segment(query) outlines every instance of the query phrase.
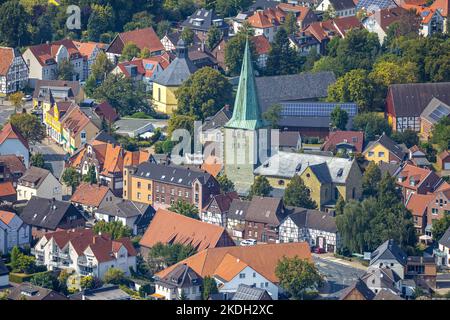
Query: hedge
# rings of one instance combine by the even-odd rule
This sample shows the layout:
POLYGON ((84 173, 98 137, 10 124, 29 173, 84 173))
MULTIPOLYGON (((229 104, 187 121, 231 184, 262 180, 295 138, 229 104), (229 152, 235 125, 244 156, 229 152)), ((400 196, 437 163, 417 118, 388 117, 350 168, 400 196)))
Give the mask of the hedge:
POLYGON ((19 284, 25 282, 29 282, 35 275, 48 273, 52 271, 43 271, 45 272, 40 272, 32 274, 16 273, 10 273, 9 276, 9 281, 15 283, 19 284))

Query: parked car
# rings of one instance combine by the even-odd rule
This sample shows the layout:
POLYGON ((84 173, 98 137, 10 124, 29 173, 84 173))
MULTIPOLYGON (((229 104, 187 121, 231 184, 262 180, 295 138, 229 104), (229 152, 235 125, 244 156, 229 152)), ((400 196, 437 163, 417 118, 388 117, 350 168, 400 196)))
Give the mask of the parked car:
POLYGON ((321 254, 325 253, 325 249, 320 247, 313 247, 312 250, 312 252, 317 254, 321 254))
POLYGON ((258 244, 256 243, 258 242, 254 239, 245 239, 247 240, 242 240, 240 243, 241 246, 250 246, 258 244))

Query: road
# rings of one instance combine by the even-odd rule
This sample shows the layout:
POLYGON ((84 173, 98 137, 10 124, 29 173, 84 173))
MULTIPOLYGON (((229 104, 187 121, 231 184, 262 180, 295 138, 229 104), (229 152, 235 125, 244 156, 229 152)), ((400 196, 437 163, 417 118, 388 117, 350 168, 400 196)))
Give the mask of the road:
POLYGON ((351 284, 361 276, 365 273, 365 270, 358 268, 352 266, 344 260, 335 258, 330 256, 324 257, 314 254, 313 257, 316 266, 321 274, 325 277, 326 283, 320 290, 321 295, 325 296, 331 295, 343 289, 351 284))
MULTIPOLYGON (((4 98, 0 98, 0 125, 4 125, 9 118, 14 112, 14 108, 9 101, 5 101, 5 99, 4 98)), ((32 108, 32 103, 33 102, 29 101, 25 103, 25 109, 26 109, 28 113, 32 108)))
POLYGON ((64 168, 64 162, 65 152, 59 147, 55 145, 56 144, 47 138, 41 143, 35 144, 31 146, 31 151, 34 155, 34 153, 39 153, 43 154, 45 162, 50 164, 52 168, 53 173, 58 180, 61 176, 64 168))

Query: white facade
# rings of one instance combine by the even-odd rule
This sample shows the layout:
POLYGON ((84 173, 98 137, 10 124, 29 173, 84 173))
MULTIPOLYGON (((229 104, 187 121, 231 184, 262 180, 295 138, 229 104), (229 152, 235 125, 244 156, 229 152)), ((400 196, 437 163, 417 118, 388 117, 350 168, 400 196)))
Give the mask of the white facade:
POLYGON ((405 278, 405 267, 395 259, 379 259, 375 261, 368 267, 368 271, 375 269, 385 268, 388 269, 395 271, 400 278, 403 279, 405 278))
POLYGON ((379 39, 380 44, 382 44, 386 35, 385 31, 384 31, 376 20, 375 15, 371 15, 363 20, 362 23, 365 29, 369 31, 377 34, 379 39))
POLYGON ((82 207, 83 210, 92 214, 94 214, 98 208, 108 205, 117 201, 117 200, 115 196, 110 189, 109 189, 104 197, 98 207, 86 204, 74 202, 75 201, 71 201, 74 205, 78 207, 78 206, 82 207))
POLYGON ((50 173, 45 177, 43 182, 38 187, 34 187, 31 185, 26 184, 18 183, 17 188, 17 201, 24 200, 30 200, 32 196, 48 199, 55 199, 61 201, 62 199, 62 186, 60 182, 50 173))
POLYGON ((202 296, 201 287, 199 286, 192 286, 183 288, 179 288, 166 285, 158 281, 155 285, 155 294, 163 296, 165 300, 180 300, 183 295, 187 300, 201 300, 202 296))
POLYGON ((426 23, 422 22, 420 27, 419 34, 425 37, 430 36, 436 33, 443 33, 444 27, 444 19, 440 13, 438 12, 440 11, 434 11, 433 14, 432 18, 426 23))
POLYGON ((30 244, 31 240, 31 229, 29 225, 23 223, 22 219, 16 214, 8 224, 7 224, 0 220, 0 255, 5 254, 11 251, 15 246, 22 247, 30 244))
POLYGON ((7 139, 1 144, 0 145, 0 155, 15 155, 23 158, 25 167, 29 169, 29 164, 30 154, 28 149, 24 146, 20 140, 16 139, 7 139))
POLYGON ((324 0, 318 4, 316 8, 317 11, 322 11, 324 12, 328 10, 333 10, 334 12, 334 16, 337 17, 347 17, 356 15, 356 7, 342 10, 335 10, 329 0, 324 0))
POLYGON ((450 248, 441 244, 439 244, 439 250, 441 254, 442 255, 438 257, 439 260, 438 265, 442 265, 445 266, 450 267, 450 248))
POLYGON ((11 49, 14 53, 13 61, 9 67, 7 74, 0 76, 0 94, 9 94, 21 90, 27 86, 28 80, 28 68, 22 56, 12 48, 11 49))
POLYGON ((137 230, 136 221, 140 216, 128 217, 120 217, 112 215, 109 215, 105 213, 94 212, 96 213, 94 215, 97 220, 102 220, 106 222, 119 221, 124 225, 128 227, 132 230, 133 230, 133 234, 135 235, 137 234, 137 230))

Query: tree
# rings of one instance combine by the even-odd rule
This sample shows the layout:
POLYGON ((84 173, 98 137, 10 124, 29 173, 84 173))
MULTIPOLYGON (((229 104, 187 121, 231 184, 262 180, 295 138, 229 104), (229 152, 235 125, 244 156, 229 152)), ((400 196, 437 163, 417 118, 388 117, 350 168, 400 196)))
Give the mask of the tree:
POLYGON ((137 46, 137 45, 131 42, 127 42, 129 43, 126 43, 122 51, 122 53, 120 57, 120 61, 129 61, 133 60, 133 58, 141 56, 140 55, 141 51, 137 46))
POLYGON ((79 185, 81 181, 81 175, 80 173, 76 171, 76 169, 72 167, 67 167, 64 171, 61 179, 66 185, 71 187, 73 193, 74 191, 79 185))
POLYGON ((360 111, 370 111, 372 108, 374 93, 374 87, 372 83, 368 78, 368 75, 366 71, 362 69, 355 69, 357 70, 352 70, 341 77, 333 84, 328 87, 328 94, 327 101, 332 102, 356 102, 360 111))
MULTIPOLYGON (((227 43, 225 49, 225 57, 224 57, 226 68, 228 73, 232 75, 239 75, 240 73, 243 59, 246 42, 249 36, 246 33, 245 29, 241 29, 236 36, 232 37, 227 43)), ((249 41, 250 50, 253 63, 256 59, 256 50, 253 42, 249 41)))
POLYGON ((216 283, 215 279, 209 276, 205 276, 203 280, 203 287, 202 294, 203 300, 208 300, 208 299, 212 293, 213 294, 218 293, 217 283, 216 283))
POLYGON ((12 270, 17 269, 18 265, 18 262, 21 255, 22 254, 20 250, 17 246, 14 246, 11 251, 10 256, 10 263, 12 270))
POLYGON ((142 12, 135 13, 133 16, 132 21, 128 22, 124 27, 124 31, 130 31, 138 29, 142 29, 150 27, 152 27, 154 23, 154 16, 149 13, 145 11, 140 11, 142 12))
POLYGON ((418 81, 417 77, 418 69, 417 64, 410 62, 402 63, 391 61, 384 61, 382 60, 374 64, 373 69, 369 76, 374 82, 376 84, 382 87, 386 88, 392 84, 413 83, 418 81))
POLYGON ((187 47, 193 45, 194 41, 194 37, 195 35, 191 28, 184 28, 183 29, 180 36, 181 38, 184 42, 187 47))
POLYGON ((128 279, 126 278, 125 273, 121 269, 115 268, 110 268, 105 272, 103 281, 106 283, 110 284, 119 285, 125 285, 128 283, 128 279))
POLYGON ((438 147, 439 151, 443 151, 449 149, 450 147, 450 118, 446 117, 444 117, 436 124, 435 124, 432 130, 431 135, 431 142, 438 145, 438 147))
POLYGON ((316 202, 311 199, 309 189, 305 185, 302 179, 299 175, 294 175, 294 176, 286 187, 284 197, 284 203, 289 206, 301 207, 311 209, 317 208, 316 202))
POLYGON ((192 139, 194 131, 194 125, 195 119, 196 121, 195 116, 174 114, 169 120, 168 122, 168 126, 167 133, 170 138, 175 130, 183 129, 188 131, 192 139))
POLYGON ((19 111, 23 108, 24 102, 23 100, 24 96, 23 92, 18 91, 9 95, 9 100, 12 104, 14 106, 15 112, 19 111))
POLYGON ((230 192, 235 191, 235 187, 234 183, 230 180, 228 178, 224 173, 223 175, 219 175, 217 179, 218 183, 219 183, 220 189, 222 193, 226 193, 230 192))
POLYGON ((31 278, 31 283, 34 285, 52 290, 58 291, 59 289, 59 283, 57 278, 50 272, 41 272, 43 273, 38 273, 31 278))
POLYGON ((382 177, 381 171, 377 164, 374 161, 370 162, 364 173, 362 180, 362 190, 363 196, 369 197, 371 196, 376 197, 378 193, 378 191, 379 183, 382 177))
POLYGON ((87 25, 87 33, 89 40, 97 42, 100 40, 100 36, 105 33, 113 29, 114 23, 114 12, 113 8, 109 5, 104 6, 96 4, 91 4, 91 13, 87 25))
POLYGON ((128 226, 124 225, 123 225, 121 221, 113 221, 107 222, 103 220, 99 220, 94 226, 93 229, 96 234, 106 234, 110 235, 112 239, 118 239, 126 237, 130 237, 132 235, 132 231, 128 226))
POLYGON ((194 73, 177 89, 175 94, 177 98, 178 104, 176 114, 193 116, 197 120, 202 120, 217 113, 223 106, 232 102, 232 86, 228 80, 220 72, 209 67, 204 67, 194 73))
POLYGON ((195 249, 191 244, 185 245, 179 243, 169 244, 164 244, 159 242, 152 246, 148 254, 148 258, 150 269, 156 272, 162 269, 172 265, 187 258, 196 253, 195 249))
POLYGON ((73 81, 74 77, 75 74, 74 69, 71 63, 68 59, 63 59, 59 64, 58 62, 57 73, 57 77, 59 80, 72 81, 73 81))
POLYGON ((222 16, 227 17, 235 16, 238 12, 246 10, 252 2, 251 0, 237 0, 233 1, 225 0, 217 0, 215 4, 215 8, 217 12, 221 14, 222 16))
POLYGON ((156 31, 157 34, 160 39, 164 37, 169 31, 170 33, 171 26, 170 22, 166 20, 161 20, 163 21, 158 22, 157 26, 156 31))
POLYGON ((32 166, 41 168, 45 168, 45 161, 43 155, 40 153, 36 153, 38 154, 34 154, 31 156, 30 163, 32 166))
POLYGON ((336 128, 340 130, 346 130, 347 126, 348 118, 348 113, 344 110, 338 105, 336 105, 336 106, 331 113, 331 123, 334 128, 336 128))
POLYGON ((286 16, 285 18, 285 22, 283 23, 283 27, 286 31, 288 35, 292 35, 296 33, 297 32, 299 28, 297 24, 297 19, 294 13, 293 12, 289 12, 286 16))
POLYGON ((331 56, 322 56, 319 60, 315 61, 311 72, 315 72, 330 71, 332 72, 338 77, 342 76, 344 73, 343 66, 338 63, 336 58, 331 56))
POLYGON ((433 219, 432 230, 433 239, 436 241, 440 241, 442 237, 446 231, 450 226, 450 215, 446 214, 442 217, 442 218, 434 220, 433 219))
POLYGON ((364 113, 357 114, 353 119, 353 130, 364 131, 364 135, 366 140, 371 141, 375 139, 375 137, 383 134, 390 135, 391 131, 391 128, 387 120, 381 115, 375 112, 368 112, 364 113))
POLYGON ((88 96, 92 96, 95 90, 106 78, 109 73, 113 70, 114 66, 105 53, 102 50, 97 56, 94 62, 91 67, 91 72, 88 78, 85 86, 85 90, 88 96))
POLYGON ((11 115, 9 121, 13 127, 14 126, 21 134, 27 142, 32 144, 40 142, 44 139, 46 134, 44 125, 40 121, 36 116, 26 113, 19 113, 11 115))
POLYGON ((85 276, 80 279, 80 287, 83 289, 94 289, 98 288, 102 286, 102 282, 99 278, 89 275, 90 276, 85 276))
POLYGON ((318 288, 322 285, 323 281, 322 277, 312 262, 310 262, 305 259, 301 259, 297 256, 290 258, 284 256, 277 264, 275 271, 275 274, 279 280, 280 286, 296 300, 303 299, 305 293, 309 290, 314 290, 318 288))
POLYGON ((13 47, 13 48, 25 45, 29 36, 28 30, 28 26, 29 16, 26 12, 24 7, 20 3, 19 1, 11 0, 3 3, 0 7, 0 43, 8 47, 13 47))
POLYGON ((396 143, 401 144, 405 144, 407 148, 411 148, 412 146, 420 144, 419 143, 419 138, 418 133, 414 131, 409 129, 407 129, 401 132, 397 131, 396 131, 392 133, 391 137, 396 143))
POLYGON ((198 220, 199 219, 198 212, 198 208, 194 205, 184 201, 180 200, 178 200, 178 201, 172 204, 169 208, 170 211, 198 220))
POLYGON ((92 184, 96 184, 97 182, 97 176, 96 169, 94 165, 91 165, 88 170, 87 174, 83 177, 83 181, 92 184))
POLYGON ((340 195, 336 203, 335 209, 336 215, 340 215, 343 214, 346 203, 343 197, 340 195))
POLYGON ((280 118, 281 110, 282 112, 282 107, 280 104, 276 104, 271 106, 262 114, 263 119, 269 123, 272 129, 277 129, 280 118))
POLYGON ((302 67, 302 71, 309 71, 313 70, 315 63, 321 59, 321 57, 316 48, 314 47, 310 49, 307 55, 302 67))
POLYGON ((20 253, 15 260, 11 265, 13 273, 14 272, 18 272, 23 273, 30 274, 34 273, 35 269, 36 269, 35 258, 31 256, 26 255, 22 253, 20 253))
POLYGON ((214 49, 220 42, 222 38, 222 33, 216 26, 212 26, 214 27, 210 28, 207 34, 207 41, 206 39, 207 46, 210 50, 214 49))
POLYGON ((256 177, 250 189, 249 197, 257 196, 261 196, 264 197, 269 196, 273 189, 268 180, 265 176, 259 176, 257 177, 256 177))
POLYGON ((268 57, 265 72, 268 75, 283 75, 294 74, 300 71, 300 67, 299 56, 295 50, 296 49, 291 48, 287 33, 285 28, 279 29, 274 38, 268 57))

